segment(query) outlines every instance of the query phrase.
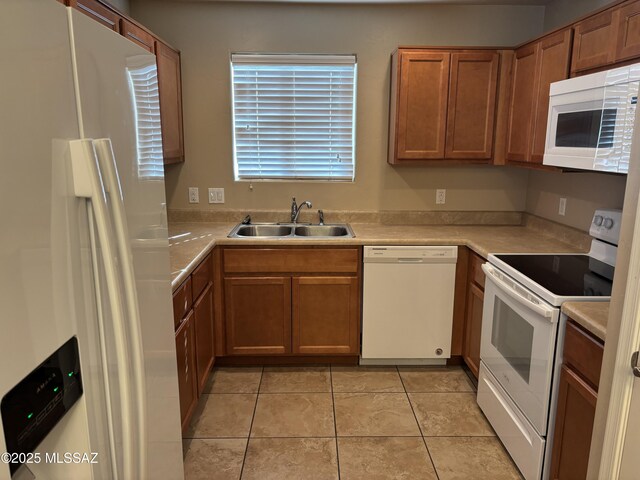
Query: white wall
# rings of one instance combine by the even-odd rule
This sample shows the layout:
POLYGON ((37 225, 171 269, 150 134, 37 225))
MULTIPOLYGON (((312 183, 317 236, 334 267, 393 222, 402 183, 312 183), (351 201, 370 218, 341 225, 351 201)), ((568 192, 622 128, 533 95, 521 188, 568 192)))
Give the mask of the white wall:
POLYGON ((350 5, 274 3, 173 2, 137 0, 132 5, 133 16, 182 51, 184 119, 186 151, 186 163, 165 169, 169 208, 205 208, 270 209, 287 208, 291 196, 312 200, 317 208, 368 210, 394 209, 435 210, 435 188, 447 188, 447 204, 441 210, 521 210, 525 209, 528 172, 520 169, 494 167, 406 168, 391 167, 386 163, 389 95, 390 55, 398 45, 472 45, 513 46, 542 32, 544 6, 392 5, 350 5), (247 184, 233 181, 231 131, 229 53, 236 52, 355 53, 358 57, 357 160, 356 182, 352 184, 302 183, 254 183, 252 192, 247 184), (227 204, 220 206, 203 203, 191 207, 187 202, 188 186, 199 186, 203 200, 206 187, 225 187, 227 204))

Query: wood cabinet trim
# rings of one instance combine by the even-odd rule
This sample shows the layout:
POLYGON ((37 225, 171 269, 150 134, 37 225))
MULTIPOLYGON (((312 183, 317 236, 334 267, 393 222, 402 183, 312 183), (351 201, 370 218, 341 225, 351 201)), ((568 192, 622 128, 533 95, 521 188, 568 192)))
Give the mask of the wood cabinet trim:
POLYGON ((482 316, 475 318, 473 309, 475 297, 481 306, 484 298, 484 291, 474 283, 469 283, 466 306, 465 334, 464 339, 463 354, 463 358, 472 373, 477 379, 479 375, 480 359, 480 343, 482 320, 482 316))

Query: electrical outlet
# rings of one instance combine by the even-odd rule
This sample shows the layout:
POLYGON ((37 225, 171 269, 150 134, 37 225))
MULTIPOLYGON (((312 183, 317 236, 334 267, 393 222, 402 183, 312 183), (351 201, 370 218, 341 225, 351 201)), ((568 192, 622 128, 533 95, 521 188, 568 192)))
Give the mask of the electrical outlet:
POLYGON ((559 215, 564 216, 565 216, 566 211, 566 207, 567 199, 565 198, 560 198, 559 203, 559 207, 558 211, 559 215))
POLYGON ((199 203, 199 189, 196 187, 189 187, 188 191, 189 193, 189 203, 199 203))
POLYGON ((209 203, 223 203, 225 202, 224 197, 224 188, 209 188, 208 191, 209 203))
POLYGON ((446 202, 446 189, 437 189, 436 192, 436 204, 445 204, 446 202))

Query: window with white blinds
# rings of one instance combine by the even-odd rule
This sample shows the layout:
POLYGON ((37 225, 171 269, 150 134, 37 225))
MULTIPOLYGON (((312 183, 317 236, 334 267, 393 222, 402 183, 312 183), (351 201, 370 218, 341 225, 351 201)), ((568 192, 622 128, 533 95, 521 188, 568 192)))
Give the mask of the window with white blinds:
POLYGON ((312 180, 353 181, 355 170, 355 129, 356 55, 301 55, 233 54, 231 58, 235 180, 312 180))
POLYGON ((134 102, 137 139, 137 168, 138 178, 142 180, 164 179, 161 127, 158 87, 157 69, 155 63, 135 67, 130 65, 127 69, 134 102))

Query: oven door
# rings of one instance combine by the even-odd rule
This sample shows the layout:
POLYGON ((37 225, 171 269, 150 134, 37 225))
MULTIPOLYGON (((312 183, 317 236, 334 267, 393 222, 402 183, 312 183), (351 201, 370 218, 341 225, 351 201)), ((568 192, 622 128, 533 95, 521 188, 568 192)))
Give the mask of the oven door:
POLYGON ((628 82, 565 93, 550 96, 544 164, 568 168, 609 171, 627 173, 631 141, 634 124, 639 82, 628 82))
POLYGON ((486 262, 482 267, 486 274, 481 343, 481 359, 496 379, 541 436, 546 436, 548 414, 559 313, 559 308, 555 308, 520 285, 510 277, 486 262))

